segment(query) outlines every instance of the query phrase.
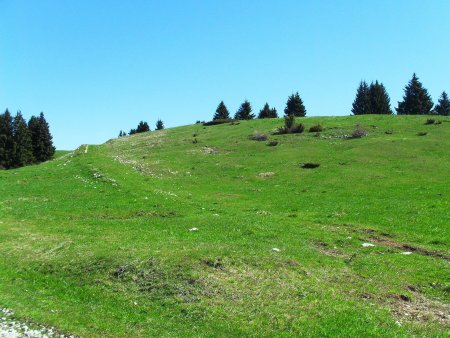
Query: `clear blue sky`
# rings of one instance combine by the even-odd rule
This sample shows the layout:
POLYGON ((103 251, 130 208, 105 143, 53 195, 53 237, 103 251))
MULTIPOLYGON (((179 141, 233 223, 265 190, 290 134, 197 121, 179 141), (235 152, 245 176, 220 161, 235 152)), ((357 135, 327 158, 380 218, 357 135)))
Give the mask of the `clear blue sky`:
POLYGON ((235 1, 185 1, 21 0, 0 0, 0 109, 9 108, 13 114, 20 109, 26 117, 44 110, 58 149, 72 149, 83 143, 101 143, 117 135, 120 129, 129 130, 141 120, 149 121, 153 130, 156 119, 161 118, 168 127, 186 124, 211 118, 221 99, 233 114, 244 99, 248 99, 256 112, 267 102, 282 114, 287 96, 298 90, 310 116, 325 115, 348 115, 360 80, 378 80, 384 83, 390 95, 393 109, 402 96, 404 87, 415 71, 435 101, 443 90, 450 91, 450 0, 306 1, 269 1, 257 0, 235 1))

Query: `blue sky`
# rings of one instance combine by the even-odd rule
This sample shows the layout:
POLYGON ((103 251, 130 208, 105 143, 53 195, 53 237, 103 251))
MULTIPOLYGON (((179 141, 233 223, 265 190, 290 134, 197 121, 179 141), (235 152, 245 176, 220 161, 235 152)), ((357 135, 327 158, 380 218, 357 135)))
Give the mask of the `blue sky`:
POLYGON ((348 115, 360 80, 378 80, 384 83, 390 95, 393 109, 402 96, 404 87, 415 71, 436 102, 442 90, 450 91, 450 1, 381 0, 377 1, 261 1, 248 0, 244 1, 183 1, 17 0, 0 0, 0 109, 21 110, 26 117, 44 110, 58 149, 72 149, 83 143, 97 144, 117 136, 120 129, 128 131, 141 120, 149 121, 153 130, 156 119, 161 118, 169 128, 211 118, 221 99, 233 114, 244 99, 248 99, 256 112, 267 102, 282 114, 287 97, 298 90, 310 116, 327 115, 348 115))

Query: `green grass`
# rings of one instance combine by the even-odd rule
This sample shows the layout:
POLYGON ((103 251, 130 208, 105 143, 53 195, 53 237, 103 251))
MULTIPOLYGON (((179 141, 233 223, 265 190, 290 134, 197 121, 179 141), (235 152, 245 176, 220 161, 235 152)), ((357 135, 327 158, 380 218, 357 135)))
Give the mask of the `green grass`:
POLYGON ((425 125, 425 116, 365 116, 361 117, 326 117, 301 119, 307 128, 318 123, 326 128, 321 134, 272 135, 271 131, 283 123, 282 119, 259 120, 205 127, 193 125, 115 139, 98 146, 81 147, 72 153, 61 153, 51 162, 0 173, 0 306, 12 309, 19 318, 57 327, 62 332, 83 336, 300 336, 444 336, 449 330, 450 279, 449 254, 450 233, 449 198, 450 120, 445 117, 440 125, 425 125), (360 139, 343 139, 338 136, 351 133, 359 122, 368 132, 368 136, 360 139), (271 147, 249 138, 255 132, 265 133, 280 143, 271 147), (307 162, 320 163, 317 169, 302 169, 300 165, 307 162), (364 242, 374 243, 376 247, 362 248, 364 242))

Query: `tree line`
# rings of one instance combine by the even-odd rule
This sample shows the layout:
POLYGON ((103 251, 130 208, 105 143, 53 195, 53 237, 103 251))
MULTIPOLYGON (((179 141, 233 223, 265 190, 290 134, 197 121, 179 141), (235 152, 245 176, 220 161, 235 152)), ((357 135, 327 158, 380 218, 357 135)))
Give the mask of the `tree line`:
POLYGON ((0 169, 5 169, 16 168, 31 164, 34 164, 46 161, 52 158, 55 152, 49 126, 42 112, 37 116, 32 116, 27 123, 20 111, 13 117, 7 109, 4 113, 0 115, 0 169))
MULTIPOLYGON (((403 99, 395 109, 398 115, 426 115, 430 114, 441 115, 450 115, 450 102, 446 91, 442 92, 437 104, 434 104, 426 88, 424 88, 415 73, 413 77, 405 87, 403 99)), ((393 114, 390 102, 390 98, 384 85, 378 81, 372 82, 369 86, 365 81, 361 81, 356 93, 351 112, 355 115, 374 114, 393 114)), ((299 117, 306 116, 306 110, 303 102, 298 92, 288 97, 284 111, 285 116, 292 116, 299 117)), ((241 120, 249 120, 257 117, 252 112, 252 108, 249 101, 245 100, 240 106, 234 115, 234 119, 241 120)), ((213 121, 223 121, 230 120, 231 116, 224 102, 222 100, 219 104, 213 117, 213 121)), ((277 109, 271 108, 267 102, 259 112, 257 118, 261 119, 266 118, 278 118, 277 109)))
MULTIPOLYGON (((121 130, 120 131, 118 136, 120 137, 140 133, 146 132, 150 131, 150 127, 148 123, 144 121, 140 121, 136 128, 132 128, 129 132, 128 134, 125 132, 121 130)), ((164 129, 164 124, 162 120, 158 119, 155 126, 155 130, 160 130, 164 129)))

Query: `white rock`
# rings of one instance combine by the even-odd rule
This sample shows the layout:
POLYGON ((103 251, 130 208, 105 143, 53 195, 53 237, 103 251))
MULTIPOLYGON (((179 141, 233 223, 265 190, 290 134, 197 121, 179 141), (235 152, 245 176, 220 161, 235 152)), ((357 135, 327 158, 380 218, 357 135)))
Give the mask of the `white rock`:
POLYGON ((190 231, 198 231, 198 228, 194 227, 190 229, 188 230, 190 231))
POLYGON ((281 249, 277 248, 272 248, 272 251, 275 252, 281 252, 281 249))
POLYGON ((376 245, 369 243, 363 243, 362 246, 365 247, 373 247, 376 245))
POLYGON ((413 253, 411 252, 401 252, 400 254, 405 255, 409 255, 413 253))

